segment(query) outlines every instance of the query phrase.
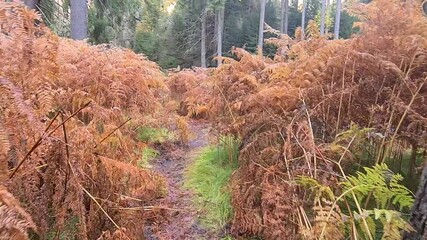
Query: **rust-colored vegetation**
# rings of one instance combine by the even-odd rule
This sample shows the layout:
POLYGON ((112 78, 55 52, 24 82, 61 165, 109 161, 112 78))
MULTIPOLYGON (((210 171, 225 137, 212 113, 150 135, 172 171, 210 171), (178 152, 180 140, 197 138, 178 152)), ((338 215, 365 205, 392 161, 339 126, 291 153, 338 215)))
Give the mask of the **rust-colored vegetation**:
MULTIPOLYGON (((320 36, 316 24, 310 23, 306 31, 306 40, 292 39, 285 35, 268 40, 279 47, 274 60, 262 58, 240 49, 234 49, 236 59, 226 59, 224 64, 210 73, 209 80, 212 86, 212 97, 207 104, 212 121, 222 133, 233 133, 242 139, 239 161, 240 167, 231 179, 234 216, 232 223, 232 234, 244 236, 258 236, 264 239, 300 239, 301 235, 309 239, 343 239, 345 229, 339 227, 343 220, 337 221, 334 217, 341 216, 340 210, 333 209, 321 199, 313 205, 309 192, 295 182, 298 176, 308 176, 315 179, 322 185, 339 190, 338 182, 361 167, 383 163, 392 164, 394 172, 401 172, 410 179, 415 173, 417 150, 426 146, 427 107, 425 100, 427 93, 427 20, 419 9, 411 9, 399 1, 377 0, 369 4, 353 4, 349 11, 358 16, 361 22, 357 24, 361 34, 347 40, 330 40, 320 36), (313 214, 320 211, 339 214, 327 217, 329 224, 338 228, 321 233, 313 214), (402 170, 402 157, 407 149, 412 152, 408 169, 402 170)), ((353 228, 347 229, 353 237, 358 235, 354 221, 353 228)), ((372 199, 362 199, 368 206, 372 199)), ((353 212, 345 209, 351 220, 353 212)))
POLYGON ((132 210, 166 194, 164 179, 157 174, 137 167, 138 153, 134 150, 144 146, 137 140, 137 128, 153 121, 162 110, 159 99, 166 91, 162 74, 156 64, 130 51, 106 46, 91 46, 87 44, 57 37, 42 23, 38 15, 20 5, 12 3, 0 3, 0 131, 1 183, 10 193, 3 189, 1 211, 2 216, 6 215, 11 221, 0 221, 0 232, 10 231, 25 236, 25 228, 31 228, 43 239, 67 239, 74 236, 80 239, 139 239, 142 235, 144 220, 140 211, 132 210), (15 229, 7 226, 17 221, 15 229), (11 192, 17 200, 11 197, 11 192))
POLYGON ((274 59, 254 55, 239 48, 233 49, 234 59, 225 57, 222 66, 212 70, 198 69, 180 71, 165 77, 154 63, 130 51, 105 45, 96 46, 57 37, 43 25, 36 14, 16 4, 0 3, 0 174, 2 187, 0 191, 0 216, 6 216, 16 223, 12 228, 0 220, 0 232, 14 233, 25 240, 27 228, 46 239, 61 234, 77 234, 77 239, 138 239, 143 235, 144 215, 137 211, 166 193, 165 181, 159 174, 136 167, 140 155, 134 150, 148 145, 137 141, 138 127, 150 124, 168 123, 176 125, 181 143, 187 143, 191 138, 187 118, 208 118, 216 131, 223 135, 234 134, 241 142, 238 160, 239 168, 231 174, 230 184, 233 213, 230 232, 237 237, 259 237, 263 239, 343 239, 350 236, 354 239, 398 239, 403 231, 414 231, 397 212, 407 210, 412 200, 406 188, 400 187, 401 175, 389 175, 386 164, 396 173, 400 173, 409 179, 417 174, 417 150, 426 148, 427 104, 427 19, 419 9, 413 9, 397 0, 374 0, 369 4, 353 3, 348 10, 362 21, 356 25, 361 32, 349 40, 331 40, 321 36, 314 22, 309 23, 302 41, 300 29, 294 38, 284 35, 267 40, 279 48, 274 59), (369 182, 369 178, 399 192, 400 201, 369 193, 356 192, 356 186, 369 182), (374 215, 382 227, 375 228, 374 215), (175 110, 182 116, 176 119, 172 116, 175 110), (399 222, 388 221, 390 215, 399 222), (380 204, 385 198, 388 204, 380 204))

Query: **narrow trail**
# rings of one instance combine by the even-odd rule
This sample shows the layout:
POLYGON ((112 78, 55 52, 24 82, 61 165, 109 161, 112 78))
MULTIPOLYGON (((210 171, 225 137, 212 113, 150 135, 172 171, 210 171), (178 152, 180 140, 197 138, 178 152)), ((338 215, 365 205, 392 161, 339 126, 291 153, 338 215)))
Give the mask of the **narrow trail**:
POLYGON ((171 149, 168 147, 161 151, 161 155, 153 165, 153 170, 164 175, 167 181, 168 189, 168 193, 167 197, 161 200, 160 204, 168 208, 165 213, 166 217, 157 223, 153 223, 147 227, 145 237, 149 240, 170 240, 193 239, 221 239, 215 236, 215 234, 201 226, 198 218, 199 214, 196 207, 193 204, 193 196, 192 192, 184 188, 184 174, 185 170, 192 162, 202 148, 208 145, 208 140, 209 124, 196 121, 189 122, 190 129, 196 137, 190 141, 188 147, 176 146, 171 149))

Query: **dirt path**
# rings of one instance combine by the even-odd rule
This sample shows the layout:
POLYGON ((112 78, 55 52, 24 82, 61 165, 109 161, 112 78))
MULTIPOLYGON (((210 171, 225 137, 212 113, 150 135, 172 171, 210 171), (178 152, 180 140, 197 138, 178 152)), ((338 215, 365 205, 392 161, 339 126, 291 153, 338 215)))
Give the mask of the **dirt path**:
POLYGON ((184 179, 184 172, 187 166, 191 164, 200 149, 208 144, 208 123, 195 122, 190 122, 190 129, 197 136, 190 142, 188 147, 182 147, 174 146, 171 150, 169 146, 161 150, 161 155, 153 165, 154 170, 164 175, 168 183, 168 195, 165 199, 161 200, 161 205, 171 209, 164 210, 166 218, 152 224, 146 228, 146 239, 153 240, 208 239, 221 239, 218 237, 214 237, 214 234, 203 228, 198 221, 199 214, 196 208, 192 203, 193 196, 191 191, 184 189, 183 185, 184 179))

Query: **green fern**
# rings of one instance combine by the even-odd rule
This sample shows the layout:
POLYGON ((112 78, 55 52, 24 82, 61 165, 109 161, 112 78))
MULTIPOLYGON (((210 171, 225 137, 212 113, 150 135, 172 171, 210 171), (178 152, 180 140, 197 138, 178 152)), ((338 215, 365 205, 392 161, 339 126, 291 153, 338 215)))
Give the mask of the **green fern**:
POLYGON ((373 130, 373 128, 362 128, 357 125, 353 123, 352 123, 349 129, 336 135, 335 139, 330 145, 330 149, 334 152, 340 154, 347 152, 346 147, 348 144, 348 142, 352 140, 352 148, 356 149, 361 147, 361 143, 365 142, 366 138, 373 130))
POLYGON ((369 239, 369 234, 370 233, 375 233, 377 230, 377 226, 375 221, 373 217, 372 216, 372 211, 368 210, 363 210, 361 215, 357 212, 353 212, 353 217, 351 220, 352 224, 354 221, 357 231, 357 233, 356 233, 359 237, 359 239, 369 239), (362 220, 365 220, 367 224, 369 231, 369 233, 366 229, 364 225, 364 221, 362 220))
POLYGON ((335 200, 335 196, 332 190, 329 186, 325 186, 319 183, 317 180, 307 176, 300 176, 296 178, 296 182, 306 188, 310 190, 311 190, 314 195, 314 201, 316 202, 322 198, 333 201, 335 200))
POLYGON ((341 229, 346 236, 355 235, 362 239, 369 239, 373 234, 377 234, 378 239, 401 239, 400 233, 413 230, 410 226, 396 209, 403 210, 408 208, 413 205, 414 201, 413 194, 405 187, 400 182, 404 179, 400 174, 395 174, 388 168, 386 164, 377 165, 372 168, 364 167, 366 173, 358 172, 353 176, 348 176, 345 181, 339 183, 342 188, 336 189, 332 189, 328 186, 324 186, 315 179, 305 176, 301 176, 296 179, 298 183, 311 191, 314 195, 314 199, 313 208, 315 219, 313 219, 313 234, 321 232, 324 240, 340 234, 336 231, 341 229), (377 208, 366 209, 354 208, 356 199, 359 206, 364 206, 368 208, 368 202, 372 201, 376 204, 377 208), (328 207, 319 205, 321 201, 326 203, 325 198, 335 202, 333 204, 329 204, 328 207), (341 207, 350 211, 349 217, 339 210, 341 207), (339 228, 339 226, 344 224, 345 228, 339 228))
POLYGON ((411 226, 410 224, 403 220, 403 219, 400 212, 398 212, 390 210, 378 209, 374 209, 375 219, 380 220, 383 226, 383 231, 382 240, 389 240, 402 239, 402 237, 401 233, 404 232, 409 232, 414 230, 411 226))
POLYGON ((386 164, 380 164, 382 165, 377 165, 372 168, 364 167, 365 173, 357 172, 355 176, 348 177, 348 180, 342 183, 344 187, 344 191, 354 188, 351 192, 352 192, 356 195, 359 202, 361 205, 364 201, 370 201, 369 197, 372 195, 373 199, 377 205, 378 208, 387 209, 389 205, 393 205, 398 206, 401 211, 406 207, 412 207, 414 200, 412 194, 407 188, 399 183, 404 179, 400 174, 395 174, 388 168, 386 164))

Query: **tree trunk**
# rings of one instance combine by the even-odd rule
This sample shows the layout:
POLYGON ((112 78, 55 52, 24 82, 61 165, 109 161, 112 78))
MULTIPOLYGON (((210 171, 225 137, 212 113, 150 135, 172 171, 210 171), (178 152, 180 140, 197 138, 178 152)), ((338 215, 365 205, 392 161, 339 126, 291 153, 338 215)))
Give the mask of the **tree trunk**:
MULTIPOLYGON (((218 11, 216 11, 215 14, 214 31, 214 35, 212 41, 212 42, 216 42, 217 43, 218 41, 218 32, 219 22, 218 17, 219 19, 218 11)), ((214 52, 217 52, 218 48, 218 44, 215 44, 214 45, 214 52)))
POLYGON ((341 12, 341 0, 337 0, 336 19, 335 17, 334 37, 336 39, 340 38, 339 37, 340 24, 341 12))
POLYGON ((410 219, 411 224, 415 230, 414 232, 406 233, 403 239, 408 240, 416 240, 427 239, 427 165, 425 165, 422 174, 420 182, 416 196, 416 199, 412 211, 410 219))
POLYGON ((37 5, 39 2, 39 0, 24 0, 24 3, 28 8, 36 10, 34 9, 37 9, 37 5))
POLYGON ((280 18, 281 20, 280 25, 280 29, 281 33, 285 33, 284 28, 284 24, 285 8, 285 0, 281 0, 281 11, 280 18))
POLYGON ((217 38, 217 52, 218 62, 218 66, 221 66, 222 62, 222 40, 224 21, 224 7, 220 8, 222 9, 217 10, 218 18, 218 26, 217 31, 218 29, 217 38))
POLYGON ((325 33, 325 23, 326 7, 326 0, 322 0, 321 15, 320 32, 321 35, 323 36, 325 33))
POLYGON ((265 14, 265 10, 266 0, 260 0, 260 14, 259 27, 258 44, 258 53, 262 56, 263 43, 264 37, 264 26, 265 14))
POLYGON ((307 4, 307 0, 303 0, 303 8, 302 12, 301 27, 301 36, 304 41, 305 38, 305 24, 306 12, 307 4))
POLYGON ((292 2, 293 6, 298 7, 299 3, 299 0, 292 0, 292 2))
POLYGON ((282 0, 281 3, 281 29, 280 29, 283 34, 288 34, 288 29, 289 7, 289 0, 282 0))
POLYGON ((208 10, 204 9, 202 15, 201 24, 202 22, 201 37, 201 66, 202 68, 206 68, 207 67, 206 64, 206 27, 207 11, 208 10))
POLYGON ((71 6, 71 38, 77 40, 82 40, 87 38, 87 32, 88 16, 88 12, 86 0, 71 0, 70 4, 71 6))

